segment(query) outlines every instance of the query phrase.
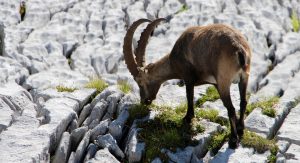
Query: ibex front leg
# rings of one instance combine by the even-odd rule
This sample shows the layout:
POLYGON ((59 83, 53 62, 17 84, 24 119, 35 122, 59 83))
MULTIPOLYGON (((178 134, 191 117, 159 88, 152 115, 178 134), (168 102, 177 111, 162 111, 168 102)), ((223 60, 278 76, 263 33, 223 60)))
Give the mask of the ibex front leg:
POLYGON ((193 97, 194 99, 194 84, 187 82, 186 83, 186 92, 187 96, 188 108, 186 115, 184 118, 185 121, 189 123, 191 122, 191 120, 194 116, 193 97))
POLYGON ((218 91, 220 95, 221 100, 222 100, 225 107, 227 108, 228 114, 229 119, 231 128, 231 133, 229 143, 229 147, 233 149, 234 149, 238 146, 239 142, 238 136, 237 135, 237 131, 236 124, 237 120, 234 106, 233 106, 230 95, 230 84, 228 85, 221 85, 223 84, 216 86, 218 87, 218 91))

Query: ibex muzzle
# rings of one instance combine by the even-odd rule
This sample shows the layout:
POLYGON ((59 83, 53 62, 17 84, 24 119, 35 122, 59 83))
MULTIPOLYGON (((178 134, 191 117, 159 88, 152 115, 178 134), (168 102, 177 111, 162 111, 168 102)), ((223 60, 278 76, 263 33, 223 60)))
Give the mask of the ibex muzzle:
POLYGON ((224 104, 227 109, 231 127, 231 135, 229 143, 230 148, 234 148, 238 146, 239 140, 243 135, 244 123, 244 113, 247 105, 246 94, 248 80, 250 68, 251 52, 250 48, 246 40, 240 32, 228 26, 220 24, 216 24, 212 25, 191 27, 184 31, 182 35, 177 40, 171 52, 163 57, 157 62, 145 65, 145 51, 148 40, 155 27, 165 19, 161 18, 153 21, 146 19, 141 19, 133 23, 128 30, 124 39, 124 43, 123 50, 125 61, 130 72, 132 74, 140 89, 141 103, 150 104, 156 97, 156 95, 162 83, 170 79, 181 79, 185 81, 188 105, 188 109, 184 120, 190 122, 194 115, 193 101, 194 93, 194 86, 205 84, 213 84, 217 89, 224 104), (230 95, 230 86, 233 82, 239 84, 240 98, 240 119, 237 120, 235 109, 232 103, 230 95), (132 40, 134 32, 139 25, 146 22, 150 22, 142 33, 134 54, 132 47, 132 40))

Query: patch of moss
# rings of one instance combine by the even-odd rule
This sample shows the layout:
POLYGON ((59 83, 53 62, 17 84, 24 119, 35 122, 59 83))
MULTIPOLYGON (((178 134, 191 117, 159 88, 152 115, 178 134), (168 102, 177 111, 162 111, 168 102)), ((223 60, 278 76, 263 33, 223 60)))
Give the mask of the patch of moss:
POLYGON ((295 10, 293 10, 292 13, 291 18, 291 22, 293 27, 293 31, 295 32, 299 32, 300 23, 300 19, 299 19, 297 14, 295 10))
POLYGON ((132 88, 130 84, 126 81, 122 80, 123 81, 118 81, 118 87, 122 92, 126 94, 130 92, 131 92, 132 88))
POLYGON ((91 88, 96 89, 97 92, 95 93, 97 94, 101 93, 104 89, 108 87, 108 84, 103 80, 99 78, 95 78, 91 80, 87 83, 86 82, 85 88, 91 88))
POLYGON ((57 85, 59 86, 56 86, 57 91, 60 92, 73 92, 78 89, 75 88, 73 87, 68 87, 61 85, 57 85))
POLYGON ((262 113, 270 117, 275 117, 276 113, 276 109, 275 111, 274 107, 279 101, 279 97, 271 97, 267 99, 262 101, 257 102, 252 104, 248 104, 246 109, 245 114, 248 115, 256 108, 258 108, 258 107, 262 109, 262 113))
POLYGON ((260 136, 253 132, 247 131, 249 130, 244 130, 243 140, 242 138, 241 142, 242 146, 246 147, 255 148, 253 149, 259 153, 263 153, 268 150, 272 151, 271 152, 271 154, 276 154, 278 150, 278 146, 276 144, 275 140, 269 140, 260 136))
POLYGON ((198 109, 197 107, 196 112, 196 117, 206 119, 212 122, 218 123, 219 124, 223 126, 229 126, 229 121, 227 119, 220 117, 219 118, 219 114, 218 110, 212 109, 204 109, 202 108, 198 109))
POLYGON ((178 148, 183 148, 188 145, 195 144, 192 138, 195 135, 199 133, 204 132, 204 127, 199 124, 199 120, 193 119, 192 124, 185 124, 182 120, 185 115, 186 111, 186 104, 182 104, 174 109, 164 106, 156 106, 154 109, 159 111, 158 115, 152 120, 139 124, 139 128, 143 128, 139 134, 139 139, 146 143, 146 152, 145 157, 143 161, 145 162, 149 162, 158 156, 163 159, 166 158, 161 152, 161 149, 165 148, 174 151, 178 148))
POLYGON ((225 141, 228 141, 230 133, 230 129, 228 128, 220 132, 215 133, 212 137, 210 142, 208 148, 213 154, 216 154, 218 151, 223 145, 225 141))
POLYGON ((139 119, 144 117, 146 116, 150 113, 150 109, 145 105, 139 104, 135 104, 137 105, 133 105, 129 110, 129 124, 131 124, 135 119, 139 119))
POLYGON ((211 86, 207 88, 206 93, 206 94, 199 99, 196 104, 197 106, 201 106, 207 101, 215 101, 220 98, 219 94, 217 90, 214 86, 211 86))

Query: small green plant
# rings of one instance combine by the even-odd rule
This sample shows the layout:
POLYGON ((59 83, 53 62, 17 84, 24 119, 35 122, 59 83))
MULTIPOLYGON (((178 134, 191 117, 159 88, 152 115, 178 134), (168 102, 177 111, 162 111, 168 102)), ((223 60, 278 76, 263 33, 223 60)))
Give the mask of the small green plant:
POLYGON ((219 114, 218 110, 212 109, 204 109, 202 108, 198 109, 197 107, 196 112, 196 117, 206 119, 210 120, 209 121, 217 123, 223 126, 229 126, 229 121, 226 119, 219 116, 219 114))
POLYGON ((300 24, 300 19, 299 19, 297 14, 295 10, 293 10, 292 13, 291 18, 291 22, 293 27, 293 31, 296 32, 300 31, 299 30, 300 24))
POLYGON ((248 104, 246 109, 245 114, 248 115, 256 108, 260 108, 262 109, 262 113, 270 117, 275 117, 276 113, 276 110, 274 109, 275 105, 279 102, 279 97, 271 97, 269 98, 268 98, 262 101, 257 102, 252 104, 248 104))
POLYGON ((195 143, 191 137, 199 133, 204 132, 205 128, 200 124, 198 120, 194 119, 191 124, 187 124, 182 121, 187 109, 185 103, 173 109, 167 106, 156 106, 152 109, 154 109, 160 113, 152 120, 139 124, 139 128, 143 128, 139 134, 139 139, 145 142, 147 147, 145 157, 143 161, 146 162, 150 162, 154 158, 158 156, 163 159, 166 158, 163 153, 160 152, 162 148, 168 149, 174 151, 178 148, 183 148, 188 145, 195 144, 195 143))
POLYGON ((142 118, 146 116, 150 113, 150 109, 145 105, 140 104, 136 104, 132 106, 129 110, 129 124, 130 124, 136 119, 142 118))
POLYGON ((64 86, 63 85, 59 85, 57 86, 56 87, 57 91, 60 92, 73 92, 77 89, 76 88, 64 86))
POLYGON ((202 106, 206 101, 215 101, 220 98, 219 94, 217 90, 214 86, 211 86, 207 88, 206 92, 207 93, 198 100, 196 105, 198 106, 202 106))
POLYGON ((242 146, 246 147, 255 148, 253 149, 259 153, 263 153, 268 150, 272 151, 271 152, 271 155, 275 155, 276 156, 278 150, 278 146, 276 144, 275 140, 269 140, 260 136, 253 132, 247 131, 249 130, 244 130, 244 133, 243 138, 241 141, 242 146))
POLYGON ((184 12, 188 10, 188 6, 185 4, 183 5, 182 6, 175 14, 178 14, 184 12))
POLYGON ((229 138, 230 132, 230 128, 226 128, 226 129, 220 132, 218 132, 214 134, 213 135, 209 144, 208 149, 214 154, 216 154, 220 148, 221 148, 225 141, 227 141, 229 138))
POLYGON ((91 80, 87 83, 86 82, 85 88, 92 88, 97 90, 97 91, 96 95, 97 94, 101 93, 104 89, 108 87, 108 84, 103 80, 99 78, 95 78, 91 80))
POLYGON ((122 80, 123 81, 118 81, 118 87, 122 92, 126 94, 130 92, 132 89, 131 85, 126 81, 122 80))

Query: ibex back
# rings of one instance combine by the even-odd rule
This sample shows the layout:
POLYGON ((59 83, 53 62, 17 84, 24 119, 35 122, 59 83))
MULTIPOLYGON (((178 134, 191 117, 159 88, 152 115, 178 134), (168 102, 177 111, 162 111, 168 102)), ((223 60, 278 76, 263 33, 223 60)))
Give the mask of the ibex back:
POLYGON ((227 109, 231 127, 231 136, 229 142, 230 148, 236 148, 243 134, 244 124, 244 113, 247 105, 246 96, 246 91, 250 68, 251 50, 246 40, 240 32, 226 25, 218 24, 203 26, 190 27, 182 34, 176 42, 171 52, 156 62, 145 65, 145 51, 148 40, 155 27, 165 19, 161 18, 153 21, 146 19, 141 19, 133 23, 128 30, 124 39, 124 44, 123 49, 125 61, 129 70, 140 88, 141 103, 150 104, 156 97, 156 95, 162 83, 170 79, 181 79, 185 81, 188 106, 188 109, 184 120, 189 123, 194 116, 193 100, 194 94, 194 86, 205 84, 212 84, 217 88, 224 105, 227 109), (231 83, 238 83, 240 94, 240 118, 237 120, 235 109, 232 103, 230 95, 230 87, 231 83), (134 32, 138 26, 145 22, 151 22, 142 33, 134 54, 132 50, 132 40, 134 32))

